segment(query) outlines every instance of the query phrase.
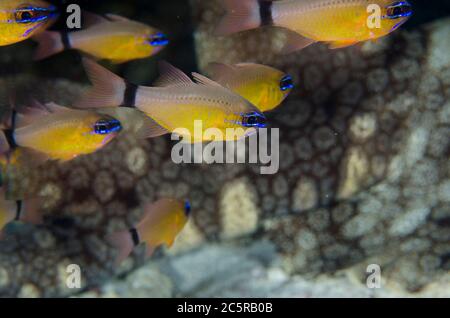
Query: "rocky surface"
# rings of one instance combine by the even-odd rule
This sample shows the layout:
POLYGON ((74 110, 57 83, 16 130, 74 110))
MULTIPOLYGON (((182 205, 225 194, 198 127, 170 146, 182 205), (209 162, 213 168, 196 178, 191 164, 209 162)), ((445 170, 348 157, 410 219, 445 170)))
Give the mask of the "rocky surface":
MULTIPOLYGON (((400 295, 424 296, 448 289, 448 276, 450 268, 450 102, 450 43, 441 40, 450 34, 450 21, 446 19, 421 29, 409 32, 398 32, 378 43, 331 51, 318 44, 291 56, 281 57, 276 53, 284 40, 280 31, 268 29, 220 39, 213 38, 209 33, 221 10, 217 1, 194 2, 199 31, 196 35, 199 63, 203 68, 209 61, 238 62, 263 62, 291 73, 297 81, 297 88, 283 106, 268 116, 272 126, 280 128, 281 171, 274 175, 259 175, 259 165, 175 165, 170 158, 171 142, 165 137, 144 141, 126 133, 98 153, 63 164, 49 163, 41 169, 29 171, 10 167, 7 183, 10 199, 38 193, 45 198, 45 224, 37 227, 13 223, 8 229, 9 237, 0 243, 0 296, 43 297, 74 295, 80 291, 66 288, 67 264, 80 264, 84 288, 99 287, 101 292, 109 295, 164 296, 182 295, 197 296, 279 295, 292 296, 367 296, 400 295), (117 271, 113 266, 114 252, 103 239, 108 232, 129 227, 139 218, 143 204, 168 195, 191 199, 194 216, 170 252, 162 252, 147 266, 117 281, 110 281, 118 272, 127 272, 143 264, 143 249, 139 248, 117 271), (380 263, 387 290, 369 292, 364 285, 366 265, 380 263), (254 277, 245 287, 241 282, 243 277, 254 277), (218 266, 210 266, 212 258, 218 266)), ((28 78, 13 79, 23 88, 34 91, 39 99, 69 105, 82 93, 83 86, 63 80, 39 80, 28 78)), ((125 123, 138 114, 131 111, 124 118, 125 123)))

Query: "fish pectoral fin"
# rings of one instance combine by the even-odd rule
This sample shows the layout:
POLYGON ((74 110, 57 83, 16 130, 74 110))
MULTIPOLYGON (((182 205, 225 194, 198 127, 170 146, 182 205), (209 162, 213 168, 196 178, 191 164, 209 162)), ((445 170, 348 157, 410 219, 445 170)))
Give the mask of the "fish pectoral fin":
POLYGON ((137 131, 137 137, 143 139, 156 137, 164 135, 170 132, 167 129, 163 127, 150 117, 146 116, 143 121, 142 125, 137 131))
POLYGON ((160 87, 179 86, 179 85, 186 86, 194 83, 193 81, 183 72, 169 63, 161 61, 158 65, 160 76, 152 85, 160 87))
POLYGON ((312 39, 303 36, 296 32, 287 30, 286 32, 287 36, 286 42, 280 53, 286 55, 292 53, 296 51, 299 51, 315 43, 316 41, 312 39))
POLYGON ((331 49, 338 49, 352 46, 356 44, 358 42, 352 41, 337 41, 335 42, 330 42, 329 47, 331 49))

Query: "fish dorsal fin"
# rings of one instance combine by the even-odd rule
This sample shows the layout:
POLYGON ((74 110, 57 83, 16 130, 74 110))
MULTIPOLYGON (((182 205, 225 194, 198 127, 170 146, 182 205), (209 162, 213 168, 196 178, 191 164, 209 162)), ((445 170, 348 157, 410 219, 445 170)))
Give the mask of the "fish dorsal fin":
POLYGON ((217 79, 234 73, 237 69, 235 66, 223 63, 215 62, 213 62, 207 65, 207 73, 209 73, 210 74, 212 78, 217 79))
POLYGON ((261 66, 261 64, 246 62, 244 63, 240 63, 236 64, 236 67, 256 67, 261 66))
POLYGON ((210 86, 224 88, 222 85, 210 79, 205 76, 195 72, 193 72, 192 75, 196 83, 200 85, 210 86))
POLYGON ((180 86, 185 86, 193 84, 193 81, 183 72, 169 63, 167 62, 161 61, 158 65, 160 76, 154 83, 154 86, 161 87, 177 86, 182 85, 180 86))
POLYGON ((116 22, 128 22, 131 20, 127 18, 119 15, 113 14, 105 14, 106 18, 111 21, 116 22))
POLYGON ((62 106, 59 105, 55 103, 51 102, 52 103, 46 103, 45 106, 49 111, 49 112, 54 113, 61 113, 73 111, 74 112, 77 110, 72 109, 62 106))
POLYGON ((103 23, 111 22, 111 21, 104 17, 100 15, 95 14, 91 12, 85 11, 83 11, 82 16, 82 26, 84 29, 103 23))
POLYGON ((20 128, 26 126, 43 117, 47 116, 50 112, 47 107, 36 100, 31 100, 29 106, 24 107, 19 110, 21 111, 16 113, 15 118, 14 129, 20 128))

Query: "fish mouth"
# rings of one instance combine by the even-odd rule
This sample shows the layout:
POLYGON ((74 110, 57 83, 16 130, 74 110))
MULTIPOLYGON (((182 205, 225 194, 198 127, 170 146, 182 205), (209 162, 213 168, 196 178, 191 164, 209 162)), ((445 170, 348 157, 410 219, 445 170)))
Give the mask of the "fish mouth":
POLYGON ((408 18, 412 16, 413 12, 412 6, 406 1, 398 1, 387 7, 386 6, 387 13, 385 17, 385 18, 392 19, 408 18))

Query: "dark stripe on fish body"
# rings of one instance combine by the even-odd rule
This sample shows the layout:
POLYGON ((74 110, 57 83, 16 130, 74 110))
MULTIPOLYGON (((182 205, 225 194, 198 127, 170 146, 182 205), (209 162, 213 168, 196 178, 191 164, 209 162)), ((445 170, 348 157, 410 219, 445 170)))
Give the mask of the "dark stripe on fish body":
POLYGON ((13 150, 18 147, 18 146, 15 140, 14 135, 14 130, 12 129, 6 129, 5 131, 4 129, 4 134, 8 143, 9 146, 11 150, 13 150))
POLYGON ((21 200, 17 200, 19 201, 16 201, 16 212, 15 221, 19 221, 21 216, 23 202, 21 200))
POLYGON ((61 39, 63 46, 65 50, 70 50, 72 47, 70 43, 69 34, 68 32, 62 31, 60 32, 61 38, 61 39))
POLYGON ((123 103, 119 106, 124 107, 128 107, 133 108, 135 107, 137 91, 138 89, 138 85, 137 85, 130 83, 127 82, 124 94, 124 98, 123 103))
POLYGON ((133 244, 136 246, 140 244, 140 240, 138 232, 136 228, 132 228, 131 230, 130 228, 131 239, 132 237, 133 244))
POLYGON ((261 26, 273 25, 272 8, 272 1, 262 0, 258 0, 260 16, 261 24, 261 26))

